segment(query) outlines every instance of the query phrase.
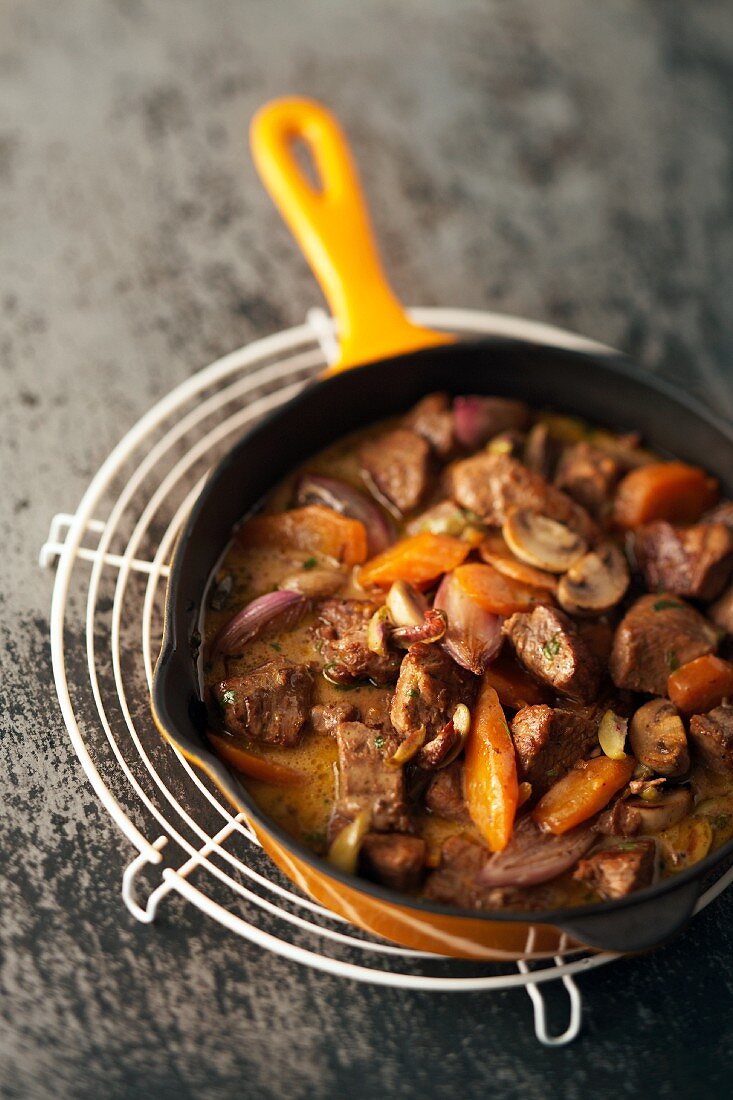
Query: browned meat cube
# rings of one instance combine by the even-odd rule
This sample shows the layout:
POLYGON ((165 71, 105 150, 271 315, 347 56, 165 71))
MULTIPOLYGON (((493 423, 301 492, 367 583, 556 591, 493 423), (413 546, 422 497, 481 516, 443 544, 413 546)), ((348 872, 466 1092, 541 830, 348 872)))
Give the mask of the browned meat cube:
POLYGON ((567 448, 564 452, 555 475, 554 484, 595 517, 602 518, 608 511, 612 502, 614 490, 621 473, 620 467, 614 458, 587 442, 583 441, 567 448))
POLYGON ((311 723, 315 732, 335 737, 336 728, 339 723, 358 719, 359 715, 358 709, 354 705, 346 703, 338 703, 334 704, 318 704, 311 709, 311 723))
POLYGON ((712 771, 733 777, 733 705, 721 705, 705 715, 694 715, 690 723, 690 736, 697 759, 712 771))
POLYGON ((733 570, 733 531, 722 523, 709 523, 686 527, 674 527, 666 521, 656 521, 638 529, 635 536, 635 554, 648 588, 655 590, 663 589, 675 594, 709 601, 718 596, 733 570))
POLYGON ((699 612, 669 592, 642 596, 630 608, 616 630, 610 661, 610 671, 615 684, 621 688, 663 696, 667 694, 667 681, 670 673, 680 666, 702 655, 714 652, 717 640, 716 631, 699 612))
POLYGON ((528 613, 517 612, 505 622, 504 627, 520 661, 535 675, 561 693, 581 702, 590 702, 596 696, 602 672, 601 664, 572 620, 562 612, 554 608, 539 606, 528 613))
POLYGON ((437 644, 417 643, 410 647, 402 662, 391 709, 391 721, 396 731, 405 738, 422 728, 426 730, 426 740, 431 740, 451 718, 457 704, 463 703, 471 708, 478 682, 473 675, 460 667, 437 644))
POLYGON ((429 483, 431 467, 431 449, 429 443, 420 435, 408 429, 396 429, 377 437, 364 445, 360 452, 360 460, 369 485, 375 487, 379 494, 394 506, 400 514, 405 514, 415 509, 424 497, 429 483))
POLYGON ((520 778, 531 784, 533 797, 540 796, 598 744, 599 713, 594 706, 575 709, 552 708, 545 705, 527 706, 516 713, 511 725, 511 733, 517 755, 520 778))
POLYGON ((405 802, 403 770, 388 763, 389 757, 394 753, 397 743, 394 732, 376 731, 359 721, 340 722, 336 728, 339 773, 338 796, 329 824, 329 840, 333 837, 363 809, 371 813, 371 828, 376 831, 410 832, 410 823, 405 802))
POLYGON ((225 727, 232 732, 266 743, 292 746, 298 742, 301 730, 309 715, 313 689, 313 676, 308 666, 297 664, 293 665, 280 661, 271 661, 243 675, 232 677, 220 683, 217 693, 225 727))
POLYGON ((617 899, 650 885, 654 874, 656 844, 654 840, 641 838, 612 848, 602 849, 579 861, 574 879, 588 883, 602 898, 609 900, 617 899))
POLYGON ((419 402, 404 419, 404 426, 416 433, 428 442, 436 454, 441 458, 447 457, 453 448, 454 442, 453 416, 448 397, 446 393, 434 393, 428 395, 419 402))
POLYGON ((548 483, 538 474, 526 468, 521 462, 504 454, 481 453, 454 464, 447 472, 447 490, 459 505, 479 515, 491 526, 502 526, 510 511, 516 508, 528 508, 565 524, 585 537, 592 538, 597 534, 597 527, 583 508, 558 489, 548 483))
POLYGON ((433 813, 448 820, 464 823, 468 823, 470 819, 464 792, 464 775, 463 764, 461 760, 456 760, 449 766, 435 773, 429 784, 425 793, 425 805, 433 813))
POLYGON ((366 679, 380 685, 396 681, 399 671, 402 654, 396 650, 382 656, 371 651, 367 644, 368 623, 378 606, 371 601, 351 599, 343 600, 335 598, 322 603, 314 634, 321 640, 321 653, 327 678, 341 684, 348 684, 366 679))
POLYGON ((483 897, 493 892, 479 885, 476 880, 491 855, 487 848, 462 833, 446 841, 442 848, 440 866, 428 876, 423 894, 428 898, 438 902, 463 908, 481 908, 483 897))
POLYGON ((407 892, 418 889, 423 876, 426 857, 426 841, 420 837, 394 833, 369 833, 364 839, 360 853, 363 869, 368 875, 384 885, 396 891, 407 892))

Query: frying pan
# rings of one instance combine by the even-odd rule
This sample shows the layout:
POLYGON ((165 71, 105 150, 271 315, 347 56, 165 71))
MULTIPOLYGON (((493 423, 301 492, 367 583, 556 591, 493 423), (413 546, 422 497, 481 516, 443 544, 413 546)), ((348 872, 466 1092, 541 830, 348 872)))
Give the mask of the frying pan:
POLYGON ((326 906, 361 927, 412 948, 477 959, 512 959, 556 953, 564 935, 578 946, 636 952, 662 943, 683 927, 691 915, 703 882, 732 857, 733 840, 686 871, 620 900, 571 909, 523 913, 462 910, 403 895, 339 871, 300 844, 266 816, 230 769, 214 755, 206 739, 206 708, 202 701, 195 643, 208 584, 235 526, 288 472, 337 439, 372 422, 402 413, 429 391, 504 395, 574 414, 617 431, 640 430, 651 446, 713 470, 728 493, 733 462, 733 430, 687 396, 657 379, 642 379, 622 354, 573 352, 518 339, 493 338, 456 342, 452 337, 412 324, 389 287, 379 263, 365 206, 344 136, 327 110, 310 100, 285 98, 266 105, 254 118, 251 134, 253 156, 262 178, 317 275, 337 323, 341 358, 292 400, 248 431, 210 476, 178 539, 168 582, 164 634, 152 690, 153 717, 163 736, 209 776, 237 809, 245 813, 267 853, 298 886, 326 906), (320 181, 311 183, 296 155, 296 142, 308 147, 320 181))

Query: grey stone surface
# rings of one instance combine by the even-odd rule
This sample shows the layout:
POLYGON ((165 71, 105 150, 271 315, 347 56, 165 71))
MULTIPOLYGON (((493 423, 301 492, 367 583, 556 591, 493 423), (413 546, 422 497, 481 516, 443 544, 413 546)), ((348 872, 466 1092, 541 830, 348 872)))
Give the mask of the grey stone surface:
MULTIPOLYGON (((294 91, 317 95, 336 109, 353 141, 394 285, 407 302, 488 307, 556 322, 621 346, 648 369, 680 381, 727 415, 733 415, 731 169, 733 118, 733 21, 729 4, 565 0, 364 2, 133 0, 5 1, 0 7, 0 327, 3 582, 0 596, 3 828, 0 874, 1 921, 0 1090, 7 1098, 196 1097, 558 1096, 617 1095, 697 1096, 730 1090, 733 1035, 730 1012, 732 895, 719 900, 676 944, 583 978, 587 1027, 575 1047, 548 1053, 534 1043, 525 993, 434 997, 348 985, 273 958, 234 937, 179 899, 167 899, 156 926, 138 926, 121 905, 118 885, 131 851, 84 780, 58 711, 49 669, 48 616, 52 579, 34 563, 52 513, 74 508, 89 479, 123 432, 163 393, 213 358, 255 337, 299 321, 319 293, 262 190, 247 156, 246 125, 255 107, 271 95, 294 91)), ((81 636, 81 608, 72 608, 72 640, 81 636)))

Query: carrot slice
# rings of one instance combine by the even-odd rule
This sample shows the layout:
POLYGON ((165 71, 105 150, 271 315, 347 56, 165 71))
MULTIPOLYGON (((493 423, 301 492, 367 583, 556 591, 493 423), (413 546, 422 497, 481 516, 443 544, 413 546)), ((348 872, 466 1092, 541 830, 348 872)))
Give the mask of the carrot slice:
POLYGON ((606 806, 613 795, 630 780, 636 765, 634 757, 629 755, 624 760, 615 760, 605 756, 601 756, 581 762, 565 776, 552 786, 540 800, 532 813, 532 817, 540 827, 558 835, 565 833, 593 816, 606 806))
POLYGON ((246 547, 273 547, 279 549, 294 548, 329 557, 349 565, 359 564, 365 560, 367 555, 367 540, 366 529, 361 521, 349 518, 321 505, 310 505, 284 512, 259 515, 247 521, 238 531, 236 537, 240 544, 246 547))
POLYGON ((485 611, 499 615, 510 615, 517 611, 525 611, 530 610, 539 604, 553 604, 552 596, 544 589, 527 585, 503 575, 491 565, 478 563, 469 563, 455 568, 454 577, 467 596, 485 611))
POLYGON ((225 760, 236 770, 254 779, 280 786, 292 786, 301 785, 305 779, 304 774, 285 765, 279 764, 245 750, 208 730, 207 737, 219 756, 225 760))
POLYGON ((723 699, 733 695, 733 664, 714 655, 708 654, 697 658, 683 665, 669 676, 667 693, 670 699, 680 711, 687 714, 704 713, 719 705, 723 699))
POLYGON ((505 716, 495 689, 485 678, 481 687, 465 749, 465 793, 470 816, 491 850, 499 851, 505 848, 511 836, 519 796, 515 752, 505 716))
POLYGON ((489 665, 484 674, 484 681, 490 684, 496 691, 502 706, 515 710, 528 706, 537 705, 550 702, 550 692, 519 665, 513 657, 502 654, 489 665))
POLYGON ((647 522, 659 519, 682 523, 694 523, 705 511, 716 503, 719 494, 717 481, 701 469, 681 462, 651 463, 631 471, 622 480, 617 489, 614 504, 614 519, 621 528, 630 529, 647 522))
POLYGON ((434 580, 441 575, 452 570, 462 562, 470 551, 468 542, 446 535, 439 535, 428 532, 422 533, 403 539, 365 563, 359 572, 359 583, 365 587, 377 586, 386 587, 399 580, 416 585, 421 585, 434 580))
POLYGON ((502 574, 529 586, 546 589, 554 593, 557 587, 557 577, 551 574, 520 561, 514 557, 501 535, 497 533, 488 536, 478 547, 478 551, 483 561, 492 566, 502 574))

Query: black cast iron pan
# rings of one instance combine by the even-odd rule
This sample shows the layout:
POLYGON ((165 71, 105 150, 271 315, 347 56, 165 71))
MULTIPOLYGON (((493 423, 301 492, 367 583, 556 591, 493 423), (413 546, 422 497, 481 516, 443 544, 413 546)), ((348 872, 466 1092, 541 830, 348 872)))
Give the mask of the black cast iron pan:
POLYGON ((406 318, 382 278, 343 137, 331 117, 311 101, 285 100, 268 106, 254 122, 253 144, 260 171, 297 233, 324 286, 340 326, 346 353, 338 365, 248 432, 212 473, 177 542, 168 585, 164 637, 153 685, 153 715, 163 735, 205 772, 282 855, 278 862, 302 885, 312 875, 331 884, 334 899, 345 889, 358 892, 372 906, 393 903, 428 924, 448 916, 475 922, 542 924, 561 929, 584 945, 618 951, 637 951, 661 944, 687 923, 704 882, 732 858, 733 840, 688 870, 622 900, 573 909, 538 913, 466 912, 400 895, 340 872, 296 842, 265 815, 237 779, 208 747, 195 642, 208 583, 235 526, 288 472, 337 439, 372 422, 402 413, 429 391, 503 395, 585 418, 616 431, 640 431, 650 446, 713 471, 726 493, 733 493, 733 429, 685 395, 657 379, 643 378, 622 355, 569 351, 521 340, 493 338, 452 344, 447 336, 416 328, 406 318), (325 185, 316 193, 297 169, 290 146, 294 137, 307 140, 325 185), (355 256, 363 255, 368 252, 361 283, 353 288, 355 256), (354 252, 348 252, 349 222, 357 205, 354 252), (337 226, 336 259, 329 234, 337 226), (380 309, 390 322, 380 329, 380 309))

